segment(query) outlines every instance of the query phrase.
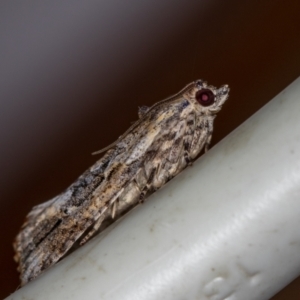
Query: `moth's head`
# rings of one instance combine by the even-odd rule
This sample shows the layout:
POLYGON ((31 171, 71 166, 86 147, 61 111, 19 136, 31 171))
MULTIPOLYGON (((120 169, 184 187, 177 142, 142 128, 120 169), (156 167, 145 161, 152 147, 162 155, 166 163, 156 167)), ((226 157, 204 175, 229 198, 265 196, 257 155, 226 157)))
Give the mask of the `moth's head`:
POLYGON ((197 107, 199 105, 202 112, 206 112, 210 114, 214 114, 220 111, 223 105, 228 98, 229 94, 229 89, 228 85, 224 85, 219 88, 213 86, 207 85, 206 81, 198 80, 194 82, 194 87, 191 92, 190 96, 191 95, 197 107))

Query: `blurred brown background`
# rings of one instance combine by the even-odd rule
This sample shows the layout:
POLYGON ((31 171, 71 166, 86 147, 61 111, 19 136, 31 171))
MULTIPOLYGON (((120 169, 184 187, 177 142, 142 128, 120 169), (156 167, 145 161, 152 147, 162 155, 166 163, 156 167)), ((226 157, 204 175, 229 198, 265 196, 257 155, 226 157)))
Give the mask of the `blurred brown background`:
MULTIPOLYGON (((191 81, 201 78, 214 85, 229 84, 231 89, 231 97, 217 118, 212 144, 216 144, 300 75, 300 1, 285 0, 253 1, 228 0, 178 1, 123 1, 119 0, 105 1, 13 1, 3 0, 0 5, 0 154, 1 183, 0 188, 1 210, 1 261, 0 298, 4 297, 15 290, 19 282, 11 244, 25 217, 33 205, 40 203, 58 194, 96 160, 90 153, 106 146, 126 130, 132 121, 137 120, 137 106, 150 105, 178 91, 191 81)), ((272 299, 300 299, 300 280, 298 279, 272 299)))

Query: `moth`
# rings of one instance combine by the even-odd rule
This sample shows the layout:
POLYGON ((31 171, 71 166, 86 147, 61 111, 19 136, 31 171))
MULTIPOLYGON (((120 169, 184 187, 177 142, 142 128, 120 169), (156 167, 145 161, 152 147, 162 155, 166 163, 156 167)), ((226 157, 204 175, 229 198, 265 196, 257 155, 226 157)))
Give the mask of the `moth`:
POLYGON ((139 110, 139 118, 117 141, 97 153, 106 152, 95 164, 86 171, 60 195, 46 202, 36 206, 31 210, 14 243, 15 259, 19 266, 20 278, 23 285, 35 278, 42 272, 60 260, 69 253, 86 242, 97 233, 101 232, 109 225, 145 199, 150 194, 164 185, 179 173, 195 159, 203 149, 207 152, 212 136, 214 118, 228 98, 229 88, 226 84, 217 89, 202 80, 198 80, 189 84, 178 93, 149 107, 142 106, 139 110))

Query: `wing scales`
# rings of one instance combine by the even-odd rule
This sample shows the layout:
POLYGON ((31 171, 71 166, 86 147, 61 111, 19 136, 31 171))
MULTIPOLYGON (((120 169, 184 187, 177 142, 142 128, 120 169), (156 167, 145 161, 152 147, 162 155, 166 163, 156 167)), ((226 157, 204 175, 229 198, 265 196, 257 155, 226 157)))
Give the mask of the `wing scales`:
MULTIPOLYGON (((104 149, 109 151, 82 175, 62 194, 43 204, 34 207, 28 215, 25 223, 14 244, 16 254, 15 259, 19 263, 22 285, 31 280, 60 259, 76 244, 83 244, 91 238, 96 232, 105 228, 104 224, 114 221, 142 201, 146 195, 158 189, 188 165, 210 141, 214 116, 197 111, 199 103, 195 109, 194 95, 188 96, 195 84, 191 84, 178 94, 154 105, 141 115, 140 119, 116 142, 104 149)), ((227 99, 227 95, 222 94, 221 105, 227 99)))

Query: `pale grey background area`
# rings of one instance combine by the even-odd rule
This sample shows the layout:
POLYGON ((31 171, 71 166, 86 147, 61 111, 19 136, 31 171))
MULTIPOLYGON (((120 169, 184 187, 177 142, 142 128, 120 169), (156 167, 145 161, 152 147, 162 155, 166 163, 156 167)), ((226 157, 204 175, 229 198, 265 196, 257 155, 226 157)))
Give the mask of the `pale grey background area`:
POLYGON ((74 1, 28 2, 3 0, 0 5, 0 153, 1 181, 0 188, 2 241, 1 246, 1 264, 6 272, 1 272, 1 298, 13 291, 18 285, 16 266, 12 260, 13 253, 11 244, 26 214, 32 206, 53 197, 65 188, 96 159, 89 154, 103 147, 117 138, 137 117, 137 106, 150 105, 179 90, 190 81, 201 78, 215 85, 227 83, 231 88, 231 97, 217 119, 213 143, 218 141, 299 76, 300 70, 300 48, 299 31, 300 3, 296 1, 237 1, 131 1, 74 1))

